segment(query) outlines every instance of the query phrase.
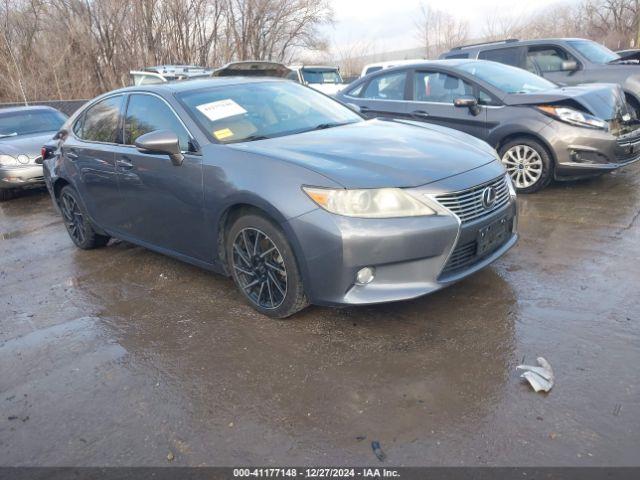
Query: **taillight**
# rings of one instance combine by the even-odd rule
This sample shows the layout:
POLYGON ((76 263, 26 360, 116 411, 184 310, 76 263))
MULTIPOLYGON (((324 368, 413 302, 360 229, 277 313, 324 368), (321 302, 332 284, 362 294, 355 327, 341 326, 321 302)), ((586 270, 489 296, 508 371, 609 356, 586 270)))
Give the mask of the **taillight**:
POLYGON ((48 154, 47 148, 43 146, 41 149, 41 156, 43 160, 47 158, 47 152, 48 154))

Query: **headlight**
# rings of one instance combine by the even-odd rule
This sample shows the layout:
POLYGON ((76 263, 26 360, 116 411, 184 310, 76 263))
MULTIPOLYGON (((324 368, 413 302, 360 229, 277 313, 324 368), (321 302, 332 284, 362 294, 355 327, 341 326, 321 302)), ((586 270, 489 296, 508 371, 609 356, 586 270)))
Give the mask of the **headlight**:
POLYGON ((306 194, 317 204, 324 209, 335 214, 352 217, 373 218, 383 218, 406 217, 436 215, 435 211, 424 204, 398 188, 366 189, 355 189, 351 190, 341 189, 332 189, 309 187, 302 187, 306 194))
POLYGON ((565 107, 545 105, 535 107, 546 114, 564 122, 578 126, 608 130, 608 126, 607 122, 594 116, 571 108, 565 107))
POLYGON ((7 167, 16 166, 17 164, 17 159, 10 155, 2 154, 0 154, 0 167, 7 167))

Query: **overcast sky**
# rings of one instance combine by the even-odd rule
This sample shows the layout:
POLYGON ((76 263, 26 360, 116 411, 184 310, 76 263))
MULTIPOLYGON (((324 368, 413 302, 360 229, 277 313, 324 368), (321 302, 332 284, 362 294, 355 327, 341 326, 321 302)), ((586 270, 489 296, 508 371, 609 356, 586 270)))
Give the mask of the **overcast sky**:
MULTIPOLYGON (((377 52, 391 51, 416 47, 420 45, 417 38, 415 22, 419 15, 420 0, 332 0, 336 22, 334 26, 326 28, 326 33, 335 49, 360 42, 368 42, 377 52)), ((434 8, 448 12, 457 17, 467 19, 470 24, 472 38, 480 35, 487 15, 497 12, 503 14, 522 15, 555 3, 560 3, 562 0, 481 0, 429 0, 428 4, 434 8)))

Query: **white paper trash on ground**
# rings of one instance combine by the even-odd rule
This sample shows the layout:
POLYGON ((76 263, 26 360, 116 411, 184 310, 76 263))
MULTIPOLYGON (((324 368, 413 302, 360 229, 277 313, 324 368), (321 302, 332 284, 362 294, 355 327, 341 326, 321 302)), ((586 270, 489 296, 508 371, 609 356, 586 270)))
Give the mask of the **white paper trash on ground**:
POLYGON ((522 370, 525 372, 520 377, 527 380, 533 389, 537 392, 543 391, 548 393, 554 385, 554 374, 551 366, 547 360, 543 357, 538 357, 537 362, 539 366, 519 365, 515 368, 518 370, 522 370))

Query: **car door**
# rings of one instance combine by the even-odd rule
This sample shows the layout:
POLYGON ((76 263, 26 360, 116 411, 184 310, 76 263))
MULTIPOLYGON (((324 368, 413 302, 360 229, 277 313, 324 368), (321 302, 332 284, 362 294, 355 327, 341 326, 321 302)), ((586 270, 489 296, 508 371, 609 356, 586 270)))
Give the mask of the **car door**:
POLYGON ((349 99, 350 103, 358 105, 362 114, 368 118, 382 117, 399 118, 407 118, 406 101, 407 69, 403 69, 377 74, 363 85, 362 89, 358 91, 358 95, 349 99))
POLYGON ((529 70, 534 72, 553 82, 563 84, 574 85, 582 82, 582 76, 580 72, 581 65, 577 58, 560 46, 552 45, 532 45, 527 48, 527 65, 529 70), (566 68, 567 62, 574 62, 578 65, 578 70, 566 68))
POLYGON ((150 245, 201 260, 206 258, 206 251, 210 251, 210 245, 205 245, 202 172, 202 156, 193 151, 192 137, 174 109, 162 97, 149 93, 131 93, 128 97, 124 118, 123 133, 124 143, 116 150, 116 168, 122 200, 125 206, 119 218, 118 228, 124 235, 144 242, 150 245), (184 154, 184 162, 179 166, 174 165, 167 154, 141 153, 133 144, 137 137, 155 130, 170 130, 177 134, 184 154))
POLYGON ((486 137, 486 109, 479 104, 476 108, 458 107, 453 104, 456 99, 464 97, 473 97, 478 98, 478 88, 454 73, 425 68, 426 69, 416 69, 411 76, 412 84, 411 100, 407 102, 408 112, 414 119, 459 130, 482 139, 486 137))
POLYGON ((70 133, 61 148, 61 152, 76 180, 74 184, 91 218, 102 228, 109 229, 114 227, 121 208, 115 165, 115 146, 120 141, 121 117, 124 95, 114 95, 99 101, 87 109, 75 122, 70 133))

